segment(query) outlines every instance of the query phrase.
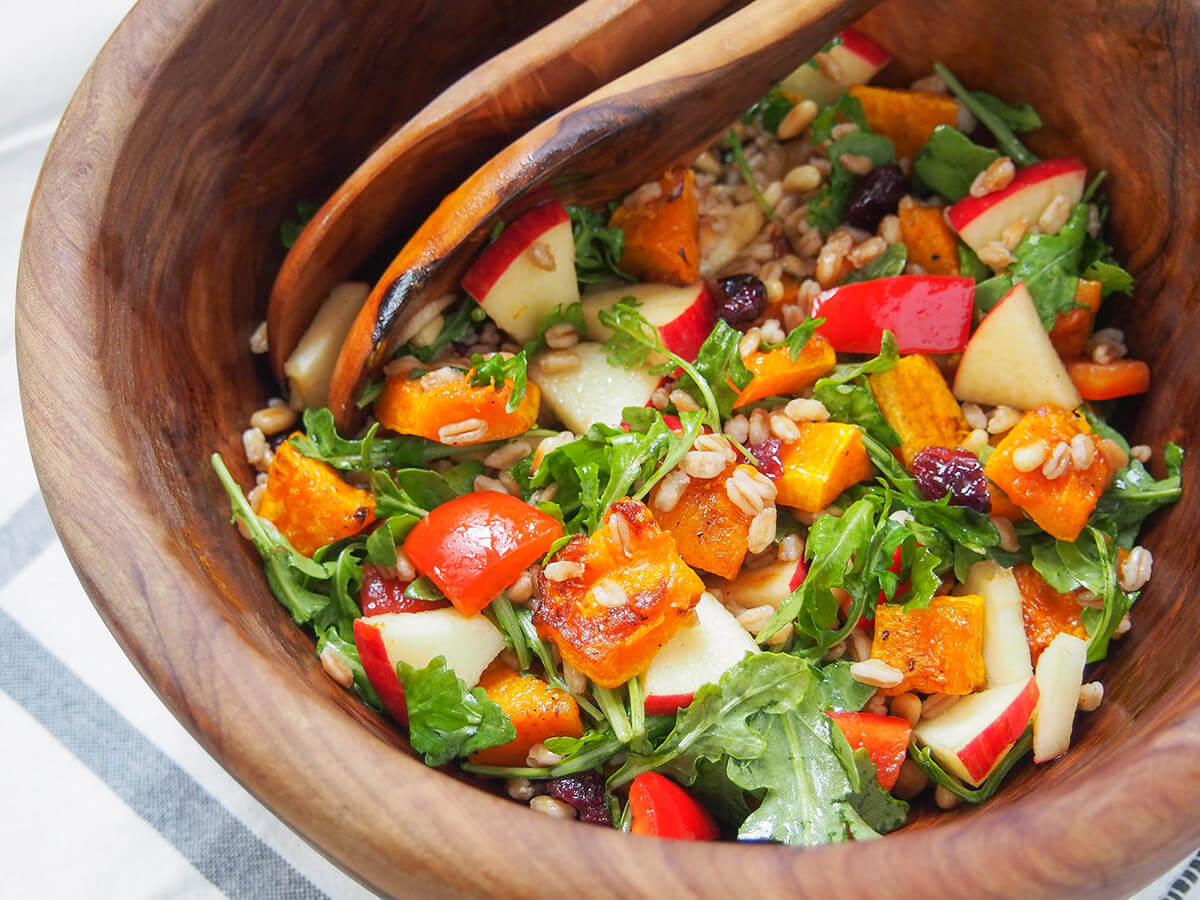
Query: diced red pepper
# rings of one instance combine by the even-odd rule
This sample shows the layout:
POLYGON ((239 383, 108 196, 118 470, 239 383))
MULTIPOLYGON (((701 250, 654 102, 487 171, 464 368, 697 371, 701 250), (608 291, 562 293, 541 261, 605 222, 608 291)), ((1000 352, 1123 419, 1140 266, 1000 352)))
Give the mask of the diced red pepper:
POLYGON ((826 337, 838 352, 873 354, 879 353, 883 331, 890 331, 895 335, 900 353, 952 353, 964 350, 968 341, 973 312, 974 280, 965 277, 942 275, 904 275, 859 282, 833 288, 819 295, 814 302, 812 316, 827 319, 817 332, 826 337))
POLYGON ((706 841, 715 840, 719 834, 718 825, 710 813, 677 784, 665 777, 653 772, 647 772, 636 777, 630 785, 629 802, 632 816, 631 829, 633 833, 671 839, 706 841))
POLYGON ((561 523, 518 498, 497 492, 475 492, 454 499, 436 508, 412 529, 404 543, 404 550, 419 572, 429 576, 458 610, 467 615, 478 613, 527 568, 546 553, 563 532, 561 523))
POLYGON ((425 600, 406 596, 405 591, 409 583, 400 578, 384 576, 377 567, 368 563, 363 567, 363 580, 360 595, 360 606, 364 617, 388 613, 420 612, 449 606, 445 600, 425 600))
POLYGON ((852 749, 866 749, 875 767, 880 786, 889 791, 894 786, 905 758, 912 728, 908 720, 899 717, 860 712, 832 711, 826 713, 839 727, 852 749))

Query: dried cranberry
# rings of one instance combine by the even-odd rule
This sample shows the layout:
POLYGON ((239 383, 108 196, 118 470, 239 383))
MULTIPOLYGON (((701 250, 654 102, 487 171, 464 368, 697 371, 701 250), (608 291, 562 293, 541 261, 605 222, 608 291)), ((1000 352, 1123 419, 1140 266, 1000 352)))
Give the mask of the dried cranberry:
POLYGON ((736 274, 717 280, 714 291, 717 311, 717 315, 727 323, 735 325, 752 321, 762 313, 767 303, 767 291, 761 280, 752 274, 736 274))
POLYGON ((547 790, 552 797, 569 804, 576 809, 582 822, 607 826, 611 826, 611 820, 605 800, 604 781, 598 774, 591 772, 552 780, 547 783, 547 790))
POLYGON ((758 463, 758 467, 762 473, 773 479, 780 477, 783 473, 783 467, 780 454, 782 442, 779 438, 769 437, 763 443, 750 447, 750 451, 758 463))
POLYGON ((986 478, 981 464, 975 454, 965 450, 956 450, 940 447, 926 447, 913 458, 912 473, 925 498, 929 500, 937 500, 950 493, 952 505, 962 506, 980 513, 990 513, 991 503, 986 478))
POLYGON ((873 232, 885 215, 895 212, 900 201, 909 190, 905 176, 897 164, 888 164, 874 169, 862 178, 851 196, 845 218, 847 223, 858 228, 873 232))

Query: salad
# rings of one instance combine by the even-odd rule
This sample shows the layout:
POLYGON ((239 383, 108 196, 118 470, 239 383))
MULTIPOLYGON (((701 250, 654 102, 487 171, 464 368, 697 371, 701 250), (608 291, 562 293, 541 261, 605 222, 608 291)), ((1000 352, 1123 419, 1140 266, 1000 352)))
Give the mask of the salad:
POLYGON ((364 283, 336 288, 287 364, 291 405, 277 399, 254 414, 242 442, 259 479, 247 495, 214 454, 238 526, 261 554, 269 587, 297 623, 313 629, 319 659, 330 678, 400 724, 424 762, 490 778, 514 800, 549 815, 669 838, 763 840, 803 846, 874 837, 905 825, 911 801, 947 808, 986 801, 1025 756, 1044 764, 1068 752, 1077 715, 1101 704, 1104 686, 1087 673, 1126 631, 1154 560, 1136 541, 1145 517, 1180 498, 1182 448, 1133 446, 1107 421, 1112 400, 1149 390, 1149 367, 1129 357, 1120 330, 1095 327, 1103 301, 1134 286, 1103 237, 1105 176, 1075 158, 1039 160, 1018 136, 1042 126, 1035 109, 965 88, 944 66, 905 90, 869 85, 889 56, 868 37, 849 29, 762 98, 705 153, 597 209, 546 202, 496 230, 453 294, 430 301, 394 339, 395 354, 358 403, 368 421, 356 434, 340 433, 325 403, 335 354, 369 291, 364 283))

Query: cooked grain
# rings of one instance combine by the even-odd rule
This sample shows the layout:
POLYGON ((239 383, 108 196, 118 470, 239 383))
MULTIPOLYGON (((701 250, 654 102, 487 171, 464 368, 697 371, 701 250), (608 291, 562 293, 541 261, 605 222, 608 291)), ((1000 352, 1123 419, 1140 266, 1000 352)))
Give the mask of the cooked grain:
POLYGON ((904 679, 903 673, 882 660, 875 658, 869 658, 863 661, 853 663, 850 668, 851 677, 858 682, 872 686, 888 688, 898 686, 904 679))
POLYGON ((480 442, 486 439, 489 426, 485 419, 477 418, 470 418, 465 420, 440 427, 438 433, 438 440, 444 444, 456 446, 480 442))

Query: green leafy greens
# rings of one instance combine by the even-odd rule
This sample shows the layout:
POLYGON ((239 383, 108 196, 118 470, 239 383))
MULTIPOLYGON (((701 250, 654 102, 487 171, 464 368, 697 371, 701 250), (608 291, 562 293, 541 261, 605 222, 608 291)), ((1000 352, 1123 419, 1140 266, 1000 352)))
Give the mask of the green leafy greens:
POLYGON ((571 221, 575 247, 575 263, 576 277, 580 284, 590 284, 615 279, 633 282, 634 277, 620 268, 619 262, 624 250, 624 229, 609 226, 607 216, 596 210, 583 206, 568 206, 567 211, 571 221))

